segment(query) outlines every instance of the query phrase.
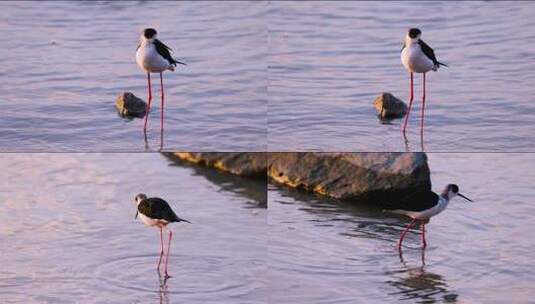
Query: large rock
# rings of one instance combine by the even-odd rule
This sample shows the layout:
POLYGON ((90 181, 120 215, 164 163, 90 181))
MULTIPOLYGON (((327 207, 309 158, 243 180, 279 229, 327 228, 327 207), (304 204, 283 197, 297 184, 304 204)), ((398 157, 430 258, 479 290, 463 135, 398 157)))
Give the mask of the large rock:
POLYGON ((141 99, 137 97, 131 92, 123 92, 117 97, 116 102, 116 107, 120 116, 123 117, 144 117, 146 113, 147 104, 141 99))
POLYGON ((301 188, 338 199, 378 204, 385 204, 401 195, 405 195, 410 192, 420 190, 426 190, 431 188, 430 175, 426 155, 422 153, 307 153, 270 153, 268 161, 268 176, 276 182, 292 187, 301 188))
POLYGON ((397 98, 390 93, 383 93, 375 99, 374 104, 377 111, 380 119, 387 119, 400 118, 404 116, 407 112, 408 108, 406 104, 401 100, 397 98))
POLYGON ((222 170, 236 175, 254 177, 266 179, 267 161, 266 153, 242 152, 235 153, 233 152, 177 152, 173 154, 183 160, 222 170))

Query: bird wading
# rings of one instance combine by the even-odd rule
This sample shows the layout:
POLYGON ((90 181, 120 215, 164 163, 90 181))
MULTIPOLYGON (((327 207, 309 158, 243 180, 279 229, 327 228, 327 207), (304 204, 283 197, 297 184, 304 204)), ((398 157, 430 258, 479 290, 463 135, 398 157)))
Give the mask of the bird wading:
MULTIPOLYGON (((135 219, 139 216, 142 222, 147 226, 160 228, 160 256, 157 268, 159 273, 162 259, 164 255, 164 250, 163 231, 168 224, 175 222, 186 222, 192 224, 188 221, 177 216, 166 201, 158 197, 149 198, 144 194, 140 193, 135 198, 137 209, 135 219)), ((165 259, 165 278, 171 277, 168 274, 168 264, 170 248, 173 233, 169 229, 169 234, 167 252, 165 259)))
POLYGON ((423 138, 425 104, 426 98, 426 73, 430 71, 437 71, 440 66, 447 66, 447 65, 438 61, 434 53, 434 50, 421 39, 421 31, 416 28, 411 28, 408 32, 405 38, 401 53, 401 60, 403 65, 410 73, 410 96, 408 109, 403 126, 403 134, 405 134, 408 120, 414 97, 413 82, 413 73, 423 73, 423 89, 421 115, 421 137, 423 138))
POLYGON ((423 249, 425 249, 427 245, 425 237, 425 226, 429 221, 429 219, 445 210, 449 203, 455 196, 459 196, 471 202, 472 200, 460 193, 457 185, 449 183, 440 195, 438 195, 430 190, 413 193, 402 199, 391 206, 384 212, 386 212, 404 215, 413 219, 402 233, 398 242, 398 250, 401 251, 402 242, 408 230, 414 226, 417 222, 421 223, 423 249))
POLYGON ((185 65, 185 63, 176 60, 172 57, 170 52, 172 49, 157 39, 157 30, 150 28, 148 28, 143 30, 136 53, 136 62, 143 70, 147 72, 148 88, 148 101, 146 114, 144 124, 144 132, 146 133, 148 118, 150 111, 152 98, 150 73, 160 73, 161 93, 161 134, 163 138, 164 120, 164 90, 162 73, 167 70, 174 71, 177 64, 185 65))

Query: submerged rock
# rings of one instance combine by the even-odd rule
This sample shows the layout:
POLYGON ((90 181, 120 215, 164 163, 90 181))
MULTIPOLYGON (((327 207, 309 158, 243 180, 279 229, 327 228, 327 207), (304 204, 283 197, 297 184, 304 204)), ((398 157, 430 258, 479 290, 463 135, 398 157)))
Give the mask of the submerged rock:
POLYGON ((267 168, 267 157, 266 153, 244 152, 175 152, 174 155, 183 160, 202 165, 216 168, 236 175, 263 178, 267 178, 266 172, 267 168))
POLYGON ((426 155, 422 153, 314 153, 304 152, 302 153, 270 153, 268 161, 268 176, 275 182, 292 187, 305 189, 317 193, 339 199, 381 205, 414 191, 431 189, 430 174, 426 155))
POLYGON ((406 104, 401 100, 397 98, 390 93, 383 93, 375 99, 374 104, 377 111, 380 119, 387 119, 400 118, 404 116, 407 112, 408 108, 406 104))
POLYGON ((140 117, 138 118, 145 117, 147 104, 141 99, 137 97, 131 92, 123 92, 118 96, 115 104, 119 114, 122 117, 140 117))

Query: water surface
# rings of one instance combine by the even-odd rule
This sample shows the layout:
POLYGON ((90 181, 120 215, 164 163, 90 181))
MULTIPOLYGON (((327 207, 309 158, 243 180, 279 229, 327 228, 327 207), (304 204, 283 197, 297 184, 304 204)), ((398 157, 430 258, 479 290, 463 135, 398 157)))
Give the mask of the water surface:
POLYGON ((147 101, 147 76, 135 63, 135 52, 141 30, 147 27, 157 28, 161 40, 175 50, 174 56, 188 65, 179 66, 177 72, 164 72, 166 125, 163 149, 190 151, 265 151, 267 131, 267 32, 265 17, 266 2, 193 2, 114 1, 96 2, 91 1, 43 2, 0 2, 0 35, 8 38, 0 49, 1 80, 0 95, 0 151, 89 151, 93 152, 114 151, 151 151, 160 149, 160 105, 159 76, 153 73, 153 110, 150 117, 147 144, 143 135, 143 122, 139 119, 130 120, 118 118, 114 105, 116 97, 123 91, 130 91, 147 101))
POLYGON ((446 184, 454 182, 458 184, 462 193, 473 199, 474 203, 464 203, 462 199, 456 197, 444 212, 432 219, 426 227, 428 246, 425 252, 420 250, 419 233, 409 233, 405 239, 402 260, 398 255, 396 243, 402 230, 408 222, 401 217, 387 215, 375 208, 331 201, 308 194, 271 185, 268 190, 269 209, 268 222, 270 235, 269 282, 272 302, 297 303, 461 303, 532 303, 535 274, 532 265, 535 258, 535 241, 531 236, 535 231, 533 224, 535 209, 533 205, 535 173, 524 169, 535 167, 535 156, 530 154, 428 154, 434 191, 441 191, 446 184))
POLYGON ((0 270, 0 297, 3 303, 229 303, 265 303, 266 291, 265 277, 267 252, 266 231, 266 198, 265 182, 247 180, 208 169, 183 166, 156 154, 0 154, 0 246, 2 266, 0 270), (157 229, 144 226, 139 220, 134 220, 135 210, 133 199, 139 191, 166 199, 178 215, 193 222, 169 225, 174 231, 169 267, 170 279, 163 283, 156 270, 159 253, 159 237, 157 229))
POLYGON ((529 2, 361 2, 275 2, 269 5, 269 109, 268 113, 269 151, 417 151, 421 150, 419 130, 419 119, 422 75, 415 76, 415 102, 408 129, 406 144, 401 132, 401 120, 396 120, 384 125, 378 119, 372 102, 382 92, 390 92, 408 103, 409 87, 409 75, 401 65, 400 52, 403 38, 408 28, 419 27, 423 32, 422 38, 435 49, 438 58, 451 66, 427 76, 426 124, 424 138, 424 150, 457 152, 464 151, 535 151, 535 106, 533 102, 535 75, 535 27, 535 3, 529 2))

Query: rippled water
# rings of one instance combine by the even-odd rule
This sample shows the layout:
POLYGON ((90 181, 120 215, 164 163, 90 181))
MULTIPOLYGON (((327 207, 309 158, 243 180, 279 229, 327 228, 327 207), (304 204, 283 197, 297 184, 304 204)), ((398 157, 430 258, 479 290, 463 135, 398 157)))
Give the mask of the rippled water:
POLYGON ((408 129, 408 144, 402 139, 400 119, 384 125, 378 120, 372 102, 382 91, 390 92, 407 102, 409 93, 409 76, 400 63, 400 51, 403 38, 408 28, 416 26, 423 30, 423 39, 435 49, 438 58, 451 66, 428 75, 424 147, 425 151, 535 151, 535 106, 533 102, 535 74, 535 18, 535 3, 529 2, 363 2, 273 2, 269 5, 269 128, 269 151, 321 150, 326 151, 391 151, 420 150, 419 121, 422 75, 415 76, 415 102, 408 129))
POLYGON ((159 38, 175 50, 175 56, 188 64, 173 73, 167 71, 164 75, 166 115, 164 150, 205 151, 265 151, 267 131, 267 33, 265 15, 267 4, 263 2, 200 2, 104 1, 36 2, 23 1, 11 3, 0 1, 0 35, 5 38, 0 51, 1 78, 0 97, 0 151, 88 151, 95 152, 156 150, 160 148, 159 118, 160 114, 159 78, 155 73, 153 77, 153 101, 156 105, 151 112, 147 144, 144 139, 142 119, 128 120, 119 118, 114 105, 116 97, 123 91, 129 91, 145 99, 147 95, 146 75, 135 63, 135 53, 140 31, 149 26, 159 29, 159 38))
POLYGON ((7 303, 266 303, 265 269, 267 252, 266 229, 266 191, 264 182, 251 181, 206 169, 181 164, 155 154, 0 154, 0 246, 2 266, 0 270, 0 302, 7 303), (156 271, 159 248, 159 238, 157 229, 146 227, 138 220, 134 220, 135 211, 133 197, 140 192, 167 199, 180 216, 189 220, 194 224, 172 224, 174 232, 169 265, 170 279, 163 283, 156 271))
POLYGON ((268 192, 269 207, 268 224, 270 233, 269 280, 272 302, 297 303, 393 303, 398 301, 408 303, 532 303, 533 295, 535 246, 533 220, 535 209, 533 205, 535 172, 524 169, 535 167, 535 156, 530 154, 428 154, 434 191, 441 191, 446 184, 454 182, 460 185, 461 192, 475 200, 472 205, 455 198, 446 211, 431 220, 427 227, 428 246, 423 257, 418 233, 409 234, 405 240, 402 261, 398 255, 396 242, 407 221, 400 217, 389 216, 374 208, 330 201, 307 194, 270 185, 268 192))

